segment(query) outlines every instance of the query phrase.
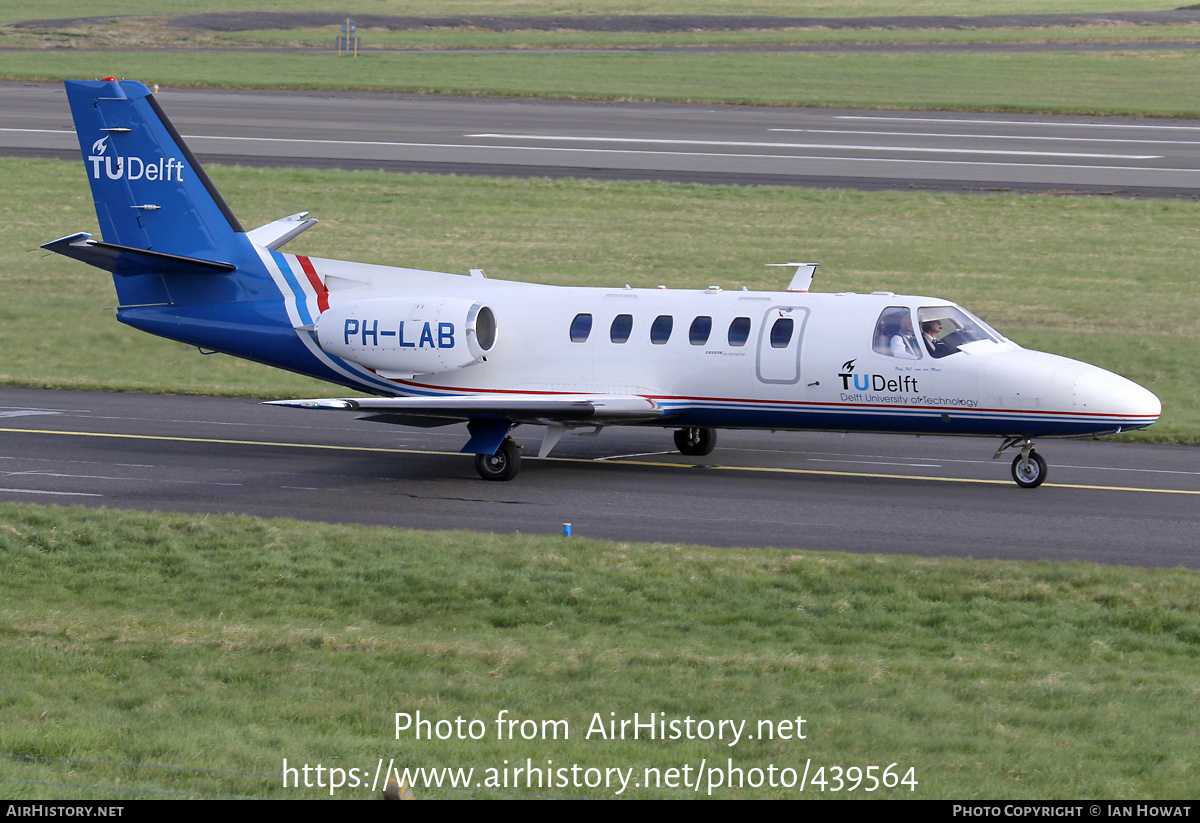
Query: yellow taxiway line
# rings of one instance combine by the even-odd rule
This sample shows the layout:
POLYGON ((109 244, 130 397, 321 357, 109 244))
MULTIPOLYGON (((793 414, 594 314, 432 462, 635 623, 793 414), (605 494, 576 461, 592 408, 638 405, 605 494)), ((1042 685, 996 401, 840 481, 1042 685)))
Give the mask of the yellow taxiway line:
MULTIPOLYGON (((710 470, 876 479, 905 480, 1009 486, 1011 481, 983 479, 788 468, 711 465, 633 460, 598 460, 579 458, 548 457, 544 458, 527 458, 558 462, 594 464, 598 462, 635 466, 694 469, 700 467, 710 470)), ((179 442, 360 452, 454 456, 463 453, 426 450, 259 441, 172 436, 9 428, 0 428, 0 432, 179 442)), ((1200 495, 1200 490, 1194 490, 1051 483, 1047 482, 1043 487, 1089 490, 1167 494, 1200 495)))

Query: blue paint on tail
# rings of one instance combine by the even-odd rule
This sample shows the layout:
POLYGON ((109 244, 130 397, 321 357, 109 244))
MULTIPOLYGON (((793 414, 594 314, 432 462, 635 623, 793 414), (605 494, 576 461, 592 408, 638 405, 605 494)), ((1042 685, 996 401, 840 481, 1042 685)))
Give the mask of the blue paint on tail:
POLYGON ((356 385, 321 362, 300 338, 289 319, 283 295, 244 229, 146 86, 137 82, 109 80, 65 82, 103 242, 76 235, 46 244, 46 248, 112 271, 119 300, 118 320, 138 329, 203 348, 222 352, 350 386, 356 385))

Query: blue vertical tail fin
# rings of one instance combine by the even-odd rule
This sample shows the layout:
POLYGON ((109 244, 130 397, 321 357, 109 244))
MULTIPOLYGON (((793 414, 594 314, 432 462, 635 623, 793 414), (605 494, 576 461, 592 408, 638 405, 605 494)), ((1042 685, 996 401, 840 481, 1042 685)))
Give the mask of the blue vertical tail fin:
POLYGON ((42 247, 111 272, 118 296, 117 319, 135 328, 211 351, 218 351, 307 374, 327 376, 330 371, 314 358, 309 341, 296 333, 280 283, 286 279, 273 262, 270 251, 312 223, 296 215, 248 235, 144 84, 107 78, 99 81, 69 81, 65 84, 103 241, 81 231, 46 244, 42 247))
POLYGON ((308 288, 279 267, 285 256, 273 251, 315 222, 298 213, 247 233, 144 84, 107 78, 99 81, 67 81, 65 85, 103 240, 81 231, 44 244, 44 248, 111 272, 118 296, 117 320, 132 327, 211 352, 221 352, 327 380, 357 385, 345 369, 334 369, 308 333, 299 329, 298 301, 307 301, 321 284, 314 271, 306 270, 308 288))
MULTIPOLYGON (((120 308, 141 306, 191 306, 233 303, 280 296, 250 238, 171 122, 143 83, 108 78, 97 81, 68 80, 65 84, 103 241, 96 241, 86 234, 71 235, 43 247, 113 272, 120 308)), ((122 320, 131 322, 126 313, 118 313, 122 320)))
POLYGON ((145 85, 134 81, 117 81, 112 78, 98 81, 69 81, 65 84, 104 242, 111 244, 204 259, 218 259, 229 254, 230 247, 244 230, 145 85))

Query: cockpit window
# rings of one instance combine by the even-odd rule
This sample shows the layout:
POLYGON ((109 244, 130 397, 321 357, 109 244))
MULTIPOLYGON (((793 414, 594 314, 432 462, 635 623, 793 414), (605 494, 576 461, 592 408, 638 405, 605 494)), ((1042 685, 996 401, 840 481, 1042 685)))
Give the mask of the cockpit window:
POLYGON ((893 306, 884 309, 876 323, 873 347, 877 353, 901 359, 916 360, 922 357, 920 344, 915 334, 910 308, 893 306))
POLYGON ((932 357, 941 358, 958 352, 963 345, 984 340, 998 343, 1002 340, 1001 336, 976 317, 956 306, 943 306, 941 307, 923 307, 918 310, 918 317, 923 345, 932 357))

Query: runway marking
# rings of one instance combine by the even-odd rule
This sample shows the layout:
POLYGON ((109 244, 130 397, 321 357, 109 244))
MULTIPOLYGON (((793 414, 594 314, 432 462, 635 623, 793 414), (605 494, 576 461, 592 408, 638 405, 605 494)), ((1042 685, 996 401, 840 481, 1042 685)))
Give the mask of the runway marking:
POLYGON ((887 151, 925 153, 1005 155, 1134 160, 1163 159, 1155 155, 1138 155, 983 149, 915 147, 806 143, 793 143, 644 138, 521 134, 503 133, 479 133, 464 135, 468 137, 525 140, 547 140, 567 142, 584 142, 632 144, 686 145, 749 148, 795 149, 887 151))
POLYGON ((9 488, 0 488, 0 493, 13 493, 34 494, 67 496, 79 496, 102 497, 103 495, 95 493, 65 492, 58 491, 27 489, 9 488))
MULTIPOLYGON (((476 138, 556 140, 565 142, 648 143, 668 145, 683 145, 758 148, 846 149, 868 151, 898 151, 936 153, 981 154, 996 154, 1104 159, 1162 159, 1153 155, 1123 155, 1083 153, 1037 152, 1033 151, 936 148, 893 146, 867 146, 836 144, 779 143, 773 142, 699 140, 685 139, 516 134, 510 133, 472 133, 463 136, 476 138)), ((405 147, 458 148, 489 148, 509 149, 521 147, 419 142, 331 140, 308 138, 285 138, 214 135, 190 135, 189 140, 219 140, 253 142, 271 142, 327 145, 405 147)), ((0 132, 72 134, 66 131, 43 129, 0 128, 0 132)), ((545 150, 565 151, 569 149, 549 147, 545 150)))
POLYGON ((57 411, 47 410, 22 409, 16 410, 0 411, 0 418, 8 418, 29 416, 50 415, 56 415, 61 413, 57 411))
POLYGON ((1000 120, 971 119, 928 118, 893 116, 851 115, 835 116, 835 119, 870 120, 909 122, 954 123, 993 125, 1005 125, 1011 127, 1015 124, 1057 127, 1168 130, 1200 131, 1200 126, 1152 125, 1048 121, 1000 120))
MULTIPOLYGON (((749 159, 869 162, 922 164, 946 164, 1043 168, 1185 172, 1196 172, 1196 169, 1182 168, 1174 169, 1139 166, 1109 166, 1103 165, 1012 163, 962 160, 958 161, 889 158, 793 155, 632 149, 519 146, 480 144, 417 143, 375 141, 346 141, 293 138, 262 138, 210 136, 190 138, 194 141, 207 139, 217 140, 325 144, 409 148, 478 149, 524 152, 666 156, 749 159)), ((1162 159, 1161 156, 1117 156, 1124 159, 1162 159)), ((854 148, 843 146, 832 146, 832 148, 854 148)), ((997 152, 980 152, 992 154, 997 152)))
POLYGON ((203 481, 187 480, 171 478, 156 478, 124 477, 104 475, 93 475, 71 474, 40 470, 31 470, 29 471, 5 472, 1 473, 3 477, 21 477, 26 476, 92 480, 118 481, 199 485, 240 486, 245 484, 233 482, 203 481))
MULTIPOLYGON (((884 455, 849 453, 844 455, 828 452, 800 452, 783 449, 758 449, 742 447, 722 447, 727 451, 775 454, 790 454, 816 462, 858 462, 849 458, 870 458, 896 460, 931 460, 936 458, 923 457, 919 458, 907 458, 884 455), (815 457, 806 457, 807 454, 819 454, 831 459, 825 460, 815 457)), ((1200 471, 1191 471, 1171 469, 1154 469, 1119 466, 1080 465, 1060 463, 1054 463, 1052 467, 1056 470, 1063 469, 1071 469, 1091 471, 1100 471, 1191 476, 1200 476, 1200 471)), ((986 459, 968 459, 943 457, 936 459, 941 463, 955 463, 971 465, 996 465, 995 461, 986 459)), ((895 464, 921 466, 923 463, 895 463, 895 464)))
MULTIPOLYGON (((104 438, 147 440, 151 441, 234 445, 394 454, 415 454, 435 456, 466 456, 459 452, 355 446, 236 440, 191 437, 5 428, 0 428, 0 432, 104 438)), ((1011 486, 1010 480, 945 477, 771 467, 752 467, 645 461, 623 461, 612 465, 691 469, 700 468, 712 470, 858 478, 1011 486)), ((1200 490, 1165 489, 1077 484, 1045 483, 1043 487, 1087 490, 1192 495, 1200 496, 1200 490)), ((525 459, 594 465, 599 461, 591 458, 531 457, 525 459)))
POLYGON ((679 454, 674 450, 668 450, 664 451, 657 451, 642 453, 637 453, 621 455, 610 455, 593 459, 595 462, 599 462, 637 457, 673 454, 679 454))
MULTIPOLYGON (((1200 169, 1149 166, 1093 165, 1065 163, 1028 163, 968 160, 945 160, 826 155, 800 155, 601 148, 515 146, 480 144, 417 143, 375 141, 348 141, 293 138, 264 138, 209 136, 193 136, 188 138, 194 143, 204 140, 346 145, 351 146, 376 146, 397 148, 483 150, 522 152, 663 156, 747 159, 785 161, 840 162, 927 165, 946 165, 1046 169, 1060 169, 1082 171, 1134 171, 1143 173, 1196 174, 1200 169)), ((1123 159, 1162 159, 1162 156, 1140 156, 1114 155, 1123 159)), ((985 154, 1012 153, 979 151, 985 154)), ((854 148, 843 146, 832 146, 831 148, 854 148)), ((1090 155, 1076 155, 1082 158, 1090 155)))
POLYGON ((850 463, 872 465, 884 465, 903 466, 923 468, 942 468, 939 464, 887 461, 879 460, 856 460, 831 458, 827 459, 823 458, 805 458, 811 462, 842 463, 850 463))
POLYGON ((828 129, 785 128, 767 128, 769 132, 807 133, 915 137, 1021 140, 1075 142, 1092 142, 1130 144, 1141 143, 1191 146, 1200 145, 1200 141, 1188 140, 1156 140, 1128 138, 1076 137, 996 134, 944 133, 868 131, 857 129, 834 130, 828 129))

